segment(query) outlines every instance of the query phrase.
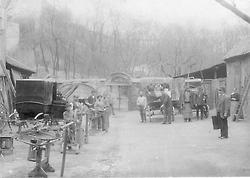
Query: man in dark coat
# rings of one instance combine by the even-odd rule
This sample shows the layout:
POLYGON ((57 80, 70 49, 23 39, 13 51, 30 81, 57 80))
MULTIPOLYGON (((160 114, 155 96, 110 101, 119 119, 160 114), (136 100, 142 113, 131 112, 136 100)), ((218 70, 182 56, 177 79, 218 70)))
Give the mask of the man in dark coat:
POLYGON ((204 108, 203 106, 205 105, 204 100, 205 95, 202 88, 200 86, 198 89, 198 94, 197 92, 195 99, 196 107, 196 111, 197 121, 199 118, 199 113, 201 113, 201 120, 203 119, 204 115, 204 108))
POLYGON ((221 136, 218 138, 225 139, 223 138, 228 138, 228 124, 227 119, 230 115, 230 99, 225 93, 225 89, 226 88, 222 87, 218 90, 218 100, 216 104, 216 109, 218 120, 219 118, 221 132, 221 136))
POLYGON ((87 103, 90 108, 94 108, 94 105, 96 101, 96 92, 97 91, 93 90, 92 89, 91 94, 88 98, 87 101, 87 103))
POLYGON ((171 119, 173 106, 172 105, 172 101, 170 97, 167 93, 164 92, 164 89, 162 89, 162 94, 161 98, 162 104, 161 108, 164 116, 164 120, 162 124, 167 124, 165 123, 171 124, 171 119))
POLYGON ((237 113, 239 108, 240 94, 238 92, 237 88, 234 88, 234 90, 232 94, 231 95, 231 108, 232 118, 233 116, 232 121, 236 121, 237 117, 236 118, 236 114, 239 114, 237 113))

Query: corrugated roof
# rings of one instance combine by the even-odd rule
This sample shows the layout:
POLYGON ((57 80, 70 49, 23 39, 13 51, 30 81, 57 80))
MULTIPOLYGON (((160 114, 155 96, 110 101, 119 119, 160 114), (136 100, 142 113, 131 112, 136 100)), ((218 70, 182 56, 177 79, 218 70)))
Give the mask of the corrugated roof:
POLYGON ((35 71, 31 69, 27 66, 26 66, 17 60, 9 56, 6 56, 6 63, 14 67, 27 72, 31 73, 35 73, 35 71))
POLYGON ((224 59, 225 61, 237 56, 245 55, 250 53, 250 37, 248 37, 242 40, 238 43, 235 44, 232 49, 228 51, 228 52, 224 57, 224 59))
POLYGON ((215 70, 217 73, 217 78, 225 78, 227 76, 226 67, 226 63, 224 62, 219 64, 218 64, 208 68, 205 68, 205 69, 192 72, 176 76, 173 78, 187 78, 188 76, 190 77, 206 79, 214 79, 215 75, 215 70))

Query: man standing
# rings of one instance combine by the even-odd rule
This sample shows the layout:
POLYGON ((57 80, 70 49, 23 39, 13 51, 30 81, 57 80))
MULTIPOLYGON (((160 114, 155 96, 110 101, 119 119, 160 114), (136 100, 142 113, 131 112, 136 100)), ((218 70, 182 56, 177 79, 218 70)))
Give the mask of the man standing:
POLYGON ((164 120, 162 124, 167 124, 165 123, 171 124, 171 119, 173 106, 172 105, 172 101, 169 95, 164 92, 164 88, 162 91, 162 95, 161 98, 162 104, 161 108, 163 112, 164 118, 164 120))
POLYGON ((114 107, 114 98, 112 93, 110 94, 109 92, 108 96, 108 100, 110 109, 112 115, 115 116, 114 107))
POLYGON ((109 123, 110 109, 110 104, 108 100, 107 95, 103 97, 104 108, 103 123, 102 121, 103 126, 102 124, 103 131, 108 132, 109 127, 109 123))
POLYGON ((96 101, 96 92, 97 91, 93 90, 91 91, 91 95, 88 97, 87 102, 88 107, 93 108, 94 108, 94 105, 96 101))
POLYGON ((77 143, 81 146, 82 144, 82 127, 81 129, 82 122, 83 112, 83 108, 79 101, 79 97, 78 95, 74 95, 73 98, 73 103, 72 101, 73 106, 74 118, 76 118, 75 121, 75 139, 77 143))
POLYGON ((236 121, 236 116, 234 115, 238 113, 235 112, 237 112, 239 105, 240 98, 240 94, 238 92, 237 88, 234 88, 234 90, 232 94, 231 95, 231 107, 232 117, 232 121, 236 121))
POLYGON ((192 98, 190 89, 187 87, 186 86, 182 97, 183 99, 182 103, 183 109, 183 113, 184 121, 187 122, 191 122, 192 116, 192 98))
POLYGON ((225 89, 226 88, 222 87, 218 90, 218 100, 216 104, 216 110, 218 119, 220 123, 221 135, 219 138, 223 139, 228 138, 228 124, 227 119, 230 115, 230 101, 229 97, 225 94, 225 89))
POLYGON ((199 120, 199 111, 201 114, 201 120, 203 119, 204 115, 204 109, 203 107, 205 103, 204 102, 204 96, 205 98, 203 90, 200 86, 198 89, 198 92, 196 96, 196 112, 197 120, 199 120))
POLYGON ((103 129, 104 123, 103 124, 104 120, 104 109, 105 105, 104 104, 102 95, 98 95, 97 98, 96 103, 95 101, 94 107, 98 113, 99 117, 97 117, 97 121, 98 129, 104 131, 104 127, 103 129))
MULTIPOLYGON (((172 94, 170 89, 169 84, 165 84, 163 85, 164 87, 164 93, 167 94, 170 98, 172 102, 172 94)), ((171 121, 174 122, 174 109, 172 105, 171 116, 171 121)))
POLYGON ((145 96, 144 96, 142 91, 140 91, 139 94, 139 96, 137 100, 137 105, 139 109, 140 112, 141 122, 146 122, 146 111, 147 101, 145 96))

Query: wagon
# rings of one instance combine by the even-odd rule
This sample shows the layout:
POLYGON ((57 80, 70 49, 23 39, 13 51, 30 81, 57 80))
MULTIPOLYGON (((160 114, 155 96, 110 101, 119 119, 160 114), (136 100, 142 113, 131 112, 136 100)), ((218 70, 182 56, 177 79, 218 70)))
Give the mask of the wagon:
MULTIPOLYGON (((156 87, 156 89, 159 84, 155 84, 155 85, 150 84, 151 87, 147 87, 146 94, 147 102, 146 115, 150 122, 152 121, 153 116, 156 116, 163 117, 163 113, 161 109, 162 104, 163 104, 161 100, 162 93, 158 90, 156 90, 153 88, 156 87), (154 87, 152 87, 153 85, 154 87)), ((174 115, 172 115, 172 120, 174 119, 174 115)), ((172 113, 174 113, 174 106, 173 109, 172 113)))
POLYGON ((158 100, 151 102, 147 104, 146 113, 146 115, 150 122, 152 121, 152 117, 158 115, 163 115, 162 110, 161 112, 161 108, 162 102, 160 101, 156 101, 158 100))

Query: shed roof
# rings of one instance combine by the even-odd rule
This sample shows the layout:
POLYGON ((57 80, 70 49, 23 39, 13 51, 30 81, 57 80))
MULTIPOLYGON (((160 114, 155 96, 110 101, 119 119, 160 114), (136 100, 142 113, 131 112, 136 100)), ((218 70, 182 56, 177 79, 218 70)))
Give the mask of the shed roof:
POLYGON ((35 73, 35 71, 31 69, 27 66, 26 66, 17 60, 9 56, 6 56, 6 65, 12 66, 11 67, 26 73, 30 73, 31 74, 35 73))
POLYGON ((244 39, 234 45, 232 49, 228 51, 226 55, 224 56, 224 60, 226 61, 231 59, 235 57, 245 55, 250 53, 250 37, 248 37, 244 39))
POLYGON ((163 82, 169 83, 173 80, 172 79, 171 77, 143 77, 139 78, 132 78, 132 81, 135 83, 165 83, 163 82))
POLYGON ((217 78, 223 78, 227 77, 226 66, 226 64, 225 63, 222 63, 215 65, 211 67, 201 70, 185 74, 173 77, 176 78, 187 78, 188 76, 191 77, 205 79, 215 79, 215 71, 217 74, 217 78))

